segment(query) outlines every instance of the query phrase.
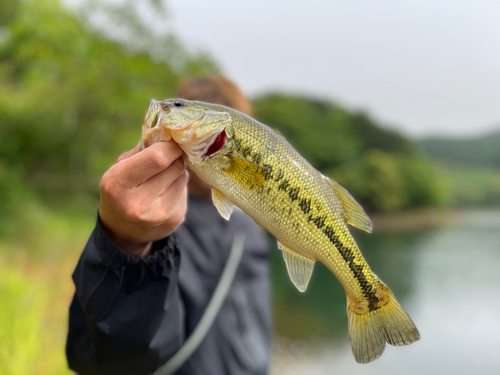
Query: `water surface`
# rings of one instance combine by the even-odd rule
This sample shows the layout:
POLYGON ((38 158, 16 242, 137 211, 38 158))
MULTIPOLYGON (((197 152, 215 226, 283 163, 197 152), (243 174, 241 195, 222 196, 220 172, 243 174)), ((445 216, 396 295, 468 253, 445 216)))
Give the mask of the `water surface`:
POLYGON ((380 233, 366 234, 356 230, 352 230, 365 257, 373 270, 391 289, 418 327, 422 338, 419 342, 405 347, 393 347, 388 345, 382 357, 369 364, 359 365, 354 361, 348 341, 345 294, 339 282, 323 265, 317 263, 308 290, 303 294, 297 291, 289 280, 281 254, 277 249, 271 255, 273 286, 274 324, 277 334, 273 348, 272 374, 439 374, 443 373, 466 374, 500 374, 500 211, 476 211, 463 213, 458 225, 449 228, 415 233, 380 233))

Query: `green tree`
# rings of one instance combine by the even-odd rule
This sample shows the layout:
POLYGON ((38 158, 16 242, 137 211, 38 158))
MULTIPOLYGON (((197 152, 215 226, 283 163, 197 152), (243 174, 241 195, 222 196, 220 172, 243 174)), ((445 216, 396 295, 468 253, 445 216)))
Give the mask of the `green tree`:
POLYGON ((408 196, 405 186, 404 178, 401 172, 395 157, 386 152, 379 150, 373 150, 366 153, 363 158, 364 164, 364 169, 366 176, 366 193, 370 199, 371 206, 376 210, 387 212, 396 211, 402 208, 407 204, 408 196))
POLYGON ((182 70, 165 60, 154 62, 147 50, 135 51, 106 39, 102 35, 83 26, 78 19, 55 0, 18 1, 16 10, 4 30, 0 42, 0 117, 2 124, 0 131, 0 158, 5 169, 19 173, 26 186, 48 193, 97 192, 99 176, 114 160, 119 153, 133 146, 140 138, 140 127, 151 98, 173 97, 175 87, 185 74, 203 74, 213 70, 214 66, 205 59, 190 55, 177 43, 164 43, 164 53, 183 57, 182 70))
POLYGON ((328 101, 295 96, 289 96, 277 94, 269 94, 257 98, 253 101, 256 116, 260 121, 280 131, 299 152, 319 170, 324 170, 330 167, 350 160, 358 155, 360 147, 359 142, 349 125, 350 117, 348 112, 328 101))
POLYGON ((408 197, 408 201, 407 205, 410 207, 439 207, 448 204, 450 200, 450 191, 446 180, 441 176, 440 171, 430 160, 421 156, 405 156, 398 157, 398 164, 404 179, 404 184, 408 197))
POLYGON ((406 189, 404 177, 400 169, 395 155, 380 150, 374 149, 367 152, 360 158, 355 161, 327 171, 328 176, 334 179, 347 189, 360 204, 366 209, 370 211, 376 211, 391 212, 399 210, 407 206, 408 202, 408 193, 406 189))
POLYGON ((386 129, 372 119, 364 112, 356 112, 351 115, 349 124, 359 140, 361 144, 363 152, 373 149, 380 149, 392 153, 409 154, 414 152, 415 148, 412 142, 393 130, 386 129))

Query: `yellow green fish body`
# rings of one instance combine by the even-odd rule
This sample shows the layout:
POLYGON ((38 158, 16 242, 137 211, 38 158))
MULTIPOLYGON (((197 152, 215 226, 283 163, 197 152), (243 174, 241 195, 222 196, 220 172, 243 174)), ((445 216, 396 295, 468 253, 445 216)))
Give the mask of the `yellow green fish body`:
POLYGON ((371 232, 371 222, 362 209, 345 189, 316 170, 290 146, 284 138, 270 128, 239 112, 222 106, 181 100, 152 101, 143 128, 143 142, 145 146, 159 140, 169 140, 171 136, 185 152, 190 168, 212 186, 213 201, 222 216, 229 220, 233 205, 240 208, 276 237, 284 256, 290 277, 299 290, 305 291, 316 261, 320 261, 334 273, 346 291, 348 307, 349 333, 354 355, 358 362, 368 362, 380 356, 387 342, 393 345, 407 345, 419 339, 418 330, 387 287, 379 280, 366 263, 348 229, 347 223, 371 232))

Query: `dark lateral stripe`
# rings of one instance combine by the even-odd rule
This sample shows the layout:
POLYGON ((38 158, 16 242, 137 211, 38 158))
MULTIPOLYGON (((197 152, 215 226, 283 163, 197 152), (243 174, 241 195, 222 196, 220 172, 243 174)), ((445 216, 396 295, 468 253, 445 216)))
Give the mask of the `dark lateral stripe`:
POLYGON ((241 141, 235 137, 233 137, 233 140, 236 151, 240 151, 241 149, 241 141))
MULTIPOLYGON (((311 200, 299 197, 300 187, 291 187, 289 180, 284 178, 284 172, 280 169, 276 172, 270 164, 263 164, 259 170, 263 176, 264 180, 274 179, 275 182, 280 182, 277 189, 287 193, 292 202, 298 201, 298 205, 304 214, 309 214, 308 220, 313 222, 317 228, 321 230, 335 246, 343 258, 348 264, 355 278, 359 284, 363 294, 369 302, 369 311, 376 310, 379 300, 375 293, 375 289, 367 280, 363 272, 363 267, 354 263, 354 255, 352 251, 343 245, 340 239, 334 232, 332 227, 325 225, 326 217, 322 216, 315 217, 310 213, 311 209, 311 200)), ((262 155, 257 152, 253 152, 252 147, 242 147, 241 141, 234 137, 234 142, 236 150, 240 152, 243 158, 251 160, 258 165, 262 160, 262 155)), ((292 210, 290 207, 289 213, 291 216, 292 210)), ((253 183, 250 188, 254 187, 253 183)))
POLYGON ((278 187, 279 190, 282 190, 286 192, 288 189, 289 185, 289 181, 285 179, 280 183, 280 185, 278 187))
POLYGON ((253 161, 257 164, 261 164, 260 163, 262 159, 262 155, 256 152, 252 156, 253 161))
POLYGON ((275 181, 280 181, 284 176, 284 172, 280 169, 278 172, 277 176, 275 177, 275 181))
POLYGON ((333 228, 327 225, 322 228, 323 233, 327 236, 331 243, 335 245, 336 249, 338 250, 342 257, 348 264, 355 278, 359 284, 363 294, 367 299, 369 303, 369 311, 376 310, 379 300, 376 294, 375 288, 369 283, 364 274, 362 265, 358 265, 354 263, 354 255, 352 251, 348 248, 343 245, 340 239, 334 232, 333 228))
POLYGON ((269 179, 273 178, 273 166, 269 164, 264 164, 262 168, 262 171, 264 175, 265 180, 269 180, 269 179))
POLYGON ((322 229, 324 226, 324 225, 326 218, 325 216, 318 216, 314 217, 312 214, 308 216, 308 221, 312 221, 316 226, 318 229, 322 229))
POLYGON ((288 190, 288 194, 292 202, 298 199, 299 197, 300 188, 296 187, 297 188, 289 188, 288 190))
POLYGON ((243 157, 246 158, 247 158, 251 157, 252 153, 252 148, 250 147, 246 147, 242 148, 241 152, 243 157))
POLYGON ((303 199, 299 199, 299 207, 304 213, 305 214, 309 214, 309 213, 311 210, 311 200, 306 198, 301 198, 303 199))

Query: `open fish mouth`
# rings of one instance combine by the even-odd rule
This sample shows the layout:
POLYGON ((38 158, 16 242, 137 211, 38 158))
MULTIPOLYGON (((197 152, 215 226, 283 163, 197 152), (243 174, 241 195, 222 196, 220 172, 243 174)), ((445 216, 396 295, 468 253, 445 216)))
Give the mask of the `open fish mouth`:
POLYGON ((148 147, 152 144, 161 141, 169 141, 173 139, 181 147, 191 162, 198 162, 213 156, 224 147, 227 139, 226 127, 232 122, 229 113, 208 109, 193 102, 188 105, 176 106, 181 100, 169 100, 159 101, 152 99, 145 119, 142 128, 143 128, 141 146, 142 149, 148 147))

